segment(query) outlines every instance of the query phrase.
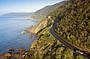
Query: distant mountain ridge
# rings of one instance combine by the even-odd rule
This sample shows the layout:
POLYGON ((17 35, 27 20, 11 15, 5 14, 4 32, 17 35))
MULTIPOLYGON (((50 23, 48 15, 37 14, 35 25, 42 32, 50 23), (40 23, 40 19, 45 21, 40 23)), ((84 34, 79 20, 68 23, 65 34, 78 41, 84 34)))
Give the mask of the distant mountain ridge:
POLYGON ((8 13, 1 16, 5 16, 16 17, 29 17, 33 14, 32 13, 26 12, 11 12, 13 13, 8 13))
POLYGON ((60 2, 53 5, 49 5, 41 9, 36 11, 37 12, 28 13, 30 12, 16 12, 8 13, 1 16, 5 16, 8 17, 6 16, 15 17, 23 17, 31 19, 36 21, 40 21, 48 16, 48 14, 50 14, 52 12, 57 8, 62 5, 63 5, 63 4, 65 1, 61 2, 60 2))
POLYGON ((48 14, 55 10, 57 8, 65 2, 63 1, 64 2, 60 2, 53 5, 49 5, 35 12, 31 15, 31 18, 34 20, 38 20, 39 21, 48 16, 48 14))

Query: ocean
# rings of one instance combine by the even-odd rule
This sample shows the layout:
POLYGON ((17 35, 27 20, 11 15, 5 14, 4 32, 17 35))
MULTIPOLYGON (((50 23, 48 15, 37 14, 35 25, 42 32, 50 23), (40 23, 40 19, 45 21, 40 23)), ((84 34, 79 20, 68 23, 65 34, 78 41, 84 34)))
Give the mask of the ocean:
POLYGON ((39 22, 29 20, 25 18, 13 17, 0 17, 0 54, 7 52, 8 52, 8 49, 13 48, 17 49, 18 48, 25 48, 27 51, 30 47, 31 43, 35 40, 35 37, 34 34, 31 40, 29 37, 31 34, 29 33, 25 34, 21 34, 21 32, 22 32, 26 29, 33 25, 33 26, 37 24, 39 22))

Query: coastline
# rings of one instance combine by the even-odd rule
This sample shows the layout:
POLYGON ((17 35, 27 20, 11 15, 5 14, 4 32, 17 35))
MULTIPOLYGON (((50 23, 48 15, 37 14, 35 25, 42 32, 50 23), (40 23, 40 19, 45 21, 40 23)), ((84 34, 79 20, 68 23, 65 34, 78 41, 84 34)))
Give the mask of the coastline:
MULTIPOLYGON (((23 35, 27 33, 30 33, 33 34, 28 37, 31 38, 32 38, 32 35, 36 35, 38 31, 42 28, 46 26, 47 22, 46 20, 44 21, 42 21, 34 26, 32 26, 26 29, 19 34, 22 34, 23 35), (43 25, 43 26, 42 27, 42 25, 43 25)), ((12 56, 12 53, 8 51, 9 52, 5 52, 1 54, 0 53, 0 58, 4 59, 3 58, 5 59, 5 58, 8 59, 6 58, 11 58, 12 56)), ((14 55, 13 56, 16 57, 21 53, 17 52, 14 52, 14 55)), ((22 55, 22 56, 26 57, 23 55, 26 55, 26 53, 22 55)), ((24 52, 28 52, 29 51, 24 51, 24 52)), ((32 19, 31 21, 33 21, 32 19)), ((36 22, 38 22, 37 20, 36 22)), ((33 42, 32 41, 32 43, 33 43, 33 42)), ((29 47, 29 49, 30 49, 30 48, 29 47)), ((23 52, 22 52, 22 53, 23 53, 23 52)))
MULTIPOLYGON (((4 52, 0 54, 0 59, 5 59, 6 58, 7 59, 7 56, 10 56, 8 58, 12 57, 11 56, 11 52, 8 51, 9 47, 7 50, 7 51, 4 52)), ((27 32, 26 30, 25 30, 20 33, 19 31, 20 35, 23 35, 31 32, 27 32)), ((27 36, 31 39, 32 39, 32 36, 36 34, 35 33, 31 33, 31 36, 27 36)), ((15 57, 20 53, 18 52, 14 52, 15 57)), ((24 51, 25 53, 24 55, 23 52, 22 53, 23 55, 21 56, 25 55, 27 51, 24 51)), ((36 23, 37 21, 36 22, 32 20, 31 21, 36 23)), ((35 24, 35 26, 36 26, 36 25, 35 24)), ((26 29, 27 29, 27 28, 26 27, 26 29)), ((31 42, 32 42, 32 41, 31 40, 31 42)), ((30 42, 29 41, 29 43, 30 43, 30 42)), ((29 46, 30 48, 30 45, 29 46)), ((18 48, 19 48, 19 47, 18 46, 18 48)), ((29 48, 28 49, 29 51, 29 48)))
POLYGON ((33 26, 30 27, 25 30, 24 29, 24 33, 30 33, 36 35, 42 28, 46 27, 48 23, 47 19, 42 20, 44 21, 40 21, 37 25, 33 26))

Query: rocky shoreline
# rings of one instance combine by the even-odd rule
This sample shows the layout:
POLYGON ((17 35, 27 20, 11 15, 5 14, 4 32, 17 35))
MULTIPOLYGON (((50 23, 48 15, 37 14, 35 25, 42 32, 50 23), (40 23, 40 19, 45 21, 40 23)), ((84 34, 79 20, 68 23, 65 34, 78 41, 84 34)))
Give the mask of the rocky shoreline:
POLYGON ((18 48, 18 53, 17 51, 16 53, 14 48, 12 48, 8 50, 10 51, 8 52, 6 52, 1 55, 0 54, 0 59, 19 59, 17 58, 21 59, 25 59, 26 54, 27 56, 28 51, 27 51, 23 48, 18 48))
POLYGON ((35 35, 36 34, 43 28, 46 27, 47 23, 48 23, 47 19, 42 20, 44 21, 40 21, 40 23, 35 26, 32 26, 25 30, 24 29, 24 33, 31 33, 35 35))

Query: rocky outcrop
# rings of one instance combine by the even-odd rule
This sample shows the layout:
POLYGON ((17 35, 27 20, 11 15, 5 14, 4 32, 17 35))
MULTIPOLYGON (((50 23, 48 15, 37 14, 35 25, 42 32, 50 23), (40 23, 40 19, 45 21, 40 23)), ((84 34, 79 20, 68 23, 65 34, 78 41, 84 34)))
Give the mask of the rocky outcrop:
POLYGON ((26 30, 24 30, 28 33, 30 33, 35 34, 43 28, 46 27, 48 21, 46 19, 42 21, 37 25, 36 26, 32 26, 26 30))

